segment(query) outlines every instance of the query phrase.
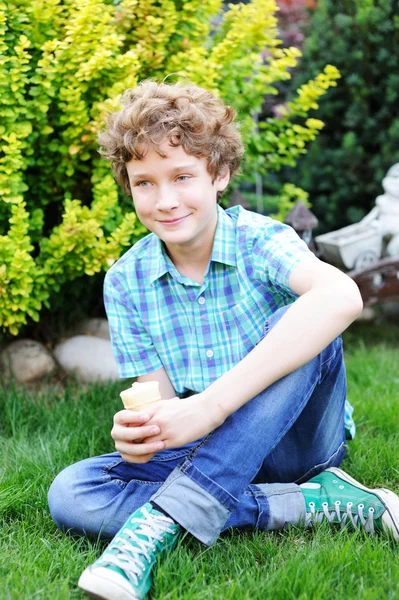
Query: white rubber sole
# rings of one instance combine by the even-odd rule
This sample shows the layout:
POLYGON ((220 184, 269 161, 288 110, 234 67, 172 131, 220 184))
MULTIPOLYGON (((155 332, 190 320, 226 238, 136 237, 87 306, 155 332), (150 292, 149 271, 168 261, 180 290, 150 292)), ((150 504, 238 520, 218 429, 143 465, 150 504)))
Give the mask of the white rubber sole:
POLYGON ((377 496, 386 508, 386 511, 382 518, 383 527, 390 534, 392 534, 395 541, 399 541, 399 497, 392 491, 382 488, 378 488, 374 489, 368 488, 357 481, 339 468, 332 467, 327 469, 329 471, 334 473, 343 480, 357 487, 377 496))
POLYGON ((120 575, 103 567, 93 568, 88 566, 79 578, 78 585, 82 590, 92 598, 99 600, 142 600, 131 592, 131 587, 127 588, 127 583, 120 575))

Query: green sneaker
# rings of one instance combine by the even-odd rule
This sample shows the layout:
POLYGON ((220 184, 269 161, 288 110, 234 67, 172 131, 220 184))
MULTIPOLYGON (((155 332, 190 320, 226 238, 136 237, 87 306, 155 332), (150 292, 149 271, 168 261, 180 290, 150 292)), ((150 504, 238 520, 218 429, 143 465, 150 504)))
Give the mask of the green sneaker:
POLYGON ((159 555, 174 548, 182 528, 172 520, 155 509, 151 504, 147 503, 140 509, 133 513, 111 542, 99 559, 92 565, 84 570, 77 585, 92 598, 107 600, 142 600, 149 591, 152 580, 151 571, 159 555))
POLYGON ((374 534, 375 530, 380 530, 393 536, 394 540, 399 541, 399 497, 394 493, 383 488, 369 489, 358 482, 343 471, 337 468, 329 468, 300 486, 306 502, 306 526, 311 526, 319 522, 326 520, 334 524, 339 524, 343 527, 351 524, 355 529, 362 528, 368 533, 374 534))

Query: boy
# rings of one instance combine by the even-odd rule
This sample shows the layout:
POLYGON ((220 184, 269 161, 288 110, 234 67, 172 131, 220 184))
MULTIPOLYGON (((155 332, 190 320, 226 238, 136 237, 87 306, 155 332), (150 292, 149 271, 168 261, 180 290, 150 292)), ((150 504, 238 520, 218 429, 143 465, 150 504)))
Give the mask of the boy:
POLYGON ((106 130, 99 136, 103 155, 110 160, 116 179, 133 199, 138 218, 152 233, 133 246, 107 273, 103 290, 114 352, 122 377, 137 377, 138 381, 158 380, 163 400, 141 413, 122 410, 115 415, 112 433, 117 453, 84 460, 64 470, 54 481, 49 493, 50 512, 60 529, 113 539, 101 557, 81 575, 79 586, 94 598, 142 600, 151 586, 151 571, 159 554, 172 550, 185 529, 206 545, 212 545, 223 530, 231 527, 270 530, 298 524, 310 525, 323 520, 365 528, 369 533, 377 529, 399 538, 399 497, 384 489, 369 490, 337 468, 344 456, 346 383, 340 334, 359 315, 363 304, 355 283, 340 271, 317 260, 291 228, 238 207, 225 211, 216 203, 240 165, 243 149, 233 110, 199 87, 146 82, 125 94, 123 110, 111 116, 106 130))

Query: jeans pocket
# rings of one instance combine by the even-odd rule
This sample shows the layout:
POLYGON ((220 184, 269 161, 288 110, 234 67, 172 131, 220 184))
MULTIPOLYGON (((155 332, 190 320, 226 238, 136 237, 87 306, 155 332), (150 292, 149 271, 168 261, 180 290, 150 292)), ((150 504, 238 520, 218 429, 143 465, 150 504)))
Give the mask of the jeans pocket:
POLYGON ((195 447, 196 443, 191 444, 193 445, 185 446, 180 448, 172 449, 167 449, 162 451, 158 453, 152 458, 150 462, 165 462, 172 461, 185 458, 195 447))
POLYGON ((103 482, 111 482, 123 490, 129 482, 135 482, 139 485, 150 486, 161 485, 172 471, 182 463, 195 446, 188 445, 180 448, 163 450, 155 455, 152 459, 145 463, 131 463, 123 460, 117 453, 113 461, 109 461, 102 466, 102 478, 103 482))

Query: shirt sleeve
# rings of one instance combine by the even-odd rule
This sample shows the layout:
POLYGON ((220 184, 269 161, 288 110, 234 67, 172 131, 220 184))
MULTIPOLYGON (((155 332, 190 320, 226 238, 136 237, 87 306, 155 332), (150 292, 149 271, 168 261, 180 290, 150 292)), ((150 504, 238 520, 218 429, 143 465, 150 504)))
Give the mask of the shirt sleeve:
POLYGON ((289 277, 296 266, 302 261, 316 258, 307 245, 299 236, 292 227, 271 219, 263 231, 263 235, 258 240, 254 252, 257 272, 264 283, 270 283, 281 292, 297 297, 297 295, 289 286, 289 277))
POLYGON ((104 304, 108 319, 113 353, 117 364, 120 377, 136 377, 157 370, 163 366, 152 341, 144 326, 137 310, 126 294, 120 281, 107 273, 104 282, 104 304))

